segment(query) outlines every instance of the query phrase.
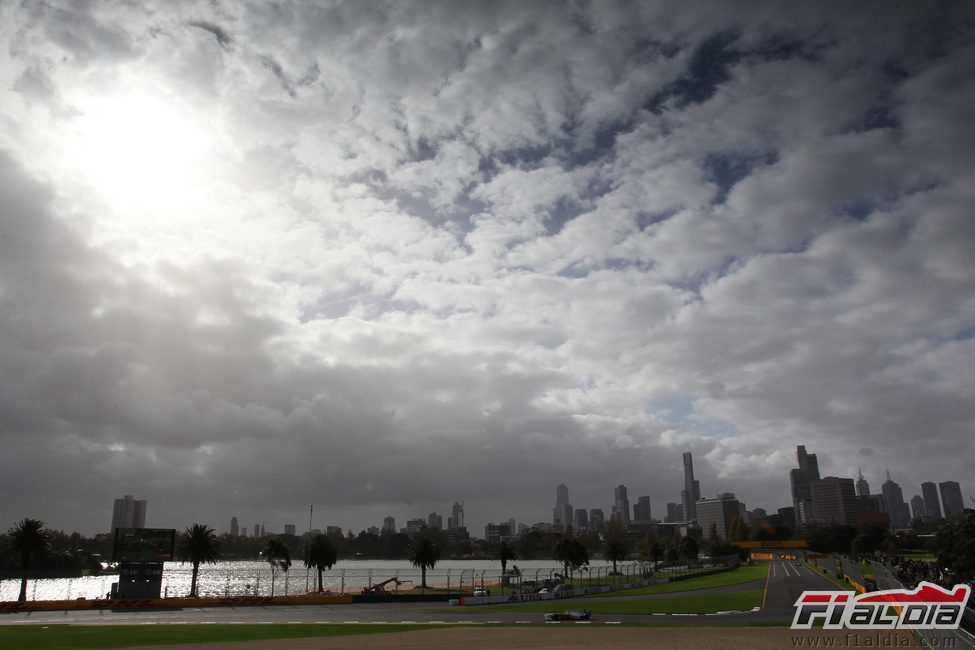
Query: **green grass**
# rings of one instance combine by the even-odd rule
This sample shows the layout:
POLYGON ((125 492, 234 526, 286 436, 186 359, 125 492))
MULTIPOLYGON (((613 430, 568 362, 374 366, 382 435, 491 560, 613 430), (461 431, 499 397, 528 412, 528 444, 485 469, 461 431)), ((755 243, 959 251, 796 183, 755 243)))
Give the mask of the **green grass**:
POLYGON ((749 566, 742 566, 734 570, 711 575, 692 578, 632 589, 609 592, 602 594, 595 594, 585 597, 609 597, 625 595, 646 595, 681 592, 740 584, 757 580, 766 580, 769 564, 760 564, 749 566))
POLYGON ((116 648, 123 647, 283 639, 401 632, 445 627, 441 624, 275 624, 266 625, 244 624, 211 624, 127 625, 46 625, 0 626, 0 648, 34 649, 87 648, 116 648))
POLYGON ((708 594, 694 594, 661 598, 631 599, 573 599, 569 602, 565 601, 549 601, 503 605, 489 606, 491 611, 530 612, 549 612, 567 608, 578 609, 589 609, 595 614, 639 614, 662 613, 711 613, 721 611, 738 611, 749 610, 762 604, 765 589, 757 589, 730 593, 708 594))

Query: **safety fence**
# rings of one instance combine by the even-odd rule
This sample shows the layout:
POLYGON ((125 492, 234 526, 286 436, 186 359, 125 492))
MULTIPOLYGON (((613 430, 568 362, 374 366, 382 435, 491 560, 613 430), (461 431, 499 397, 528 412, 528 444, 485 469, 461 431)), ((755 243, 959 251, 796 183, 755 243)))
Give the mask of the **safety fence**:
MULTIPOLYGON (((975 638, 963 629, 953 630, 933 630, 929 629, 919 630, 915 629, 914 633, 916 641, 924 648, 953 648, 969 650, 975 650, 975 638)), ((877 590, 906 589, 901 582, 884 564, 873 561, 872 566, 877 590)), ((966 608, 964 626, 968 627, 973 621, 974 612, 970 608, 966 608)))

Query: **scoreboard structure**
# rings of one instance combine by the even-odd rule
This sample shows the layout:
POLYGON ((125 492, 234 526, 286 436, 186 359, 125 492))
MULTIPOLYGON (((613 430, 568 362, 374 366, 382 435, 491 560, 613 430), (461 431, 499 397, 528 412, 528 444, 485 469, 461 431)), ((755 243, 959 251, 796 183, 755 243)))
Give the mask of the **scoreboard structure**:
POLYGON ((116 528, 115 533, 112 559, 119 563, 119 582, 113 584, 110 597, 114 599, 137 599, 160 598, 161 584, 164 562, 173 560, 175 547, 175 529, 131 528, 116 528))

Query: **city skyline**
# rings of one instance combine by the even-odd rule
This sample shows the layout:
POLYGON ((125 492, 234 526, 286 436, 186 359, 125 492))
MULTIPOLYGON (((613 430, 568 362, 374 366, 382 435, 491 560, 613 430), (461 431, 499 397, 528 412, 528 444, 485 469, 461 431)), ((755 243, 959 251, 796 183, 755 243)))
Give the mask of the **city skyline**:
POLYGON ((878 491, 887 470, 909 499, 922 481, 957 481, 962 495, 975 495, 975 399, 975 224, 971 218, 975 139, 969 123, 975 4, 754 3, 746 13, 734 3, 600 2, 253 2, 0 2, 0 106, 0 527, 28 516, 91 535, 106 527, 105 505, 128 493, 148 501, 151 524, 179 528, 197 522, 304 526, 313 502, 315 520, 363 530, 392 515, 399 524, 463 502, 470 531, 510 518, 550 521, 553 485, 568 484, 575 508, 599 508, 610 518, 615 485, 626 485, 630 504, 645 494, 659 518, 684 484, 681 454, 688 451, 703 498, 726 492, 770 512, 791 502, 787 478, 796 445, 808 445, 830 476, 856 477, 858 466, 878 491))

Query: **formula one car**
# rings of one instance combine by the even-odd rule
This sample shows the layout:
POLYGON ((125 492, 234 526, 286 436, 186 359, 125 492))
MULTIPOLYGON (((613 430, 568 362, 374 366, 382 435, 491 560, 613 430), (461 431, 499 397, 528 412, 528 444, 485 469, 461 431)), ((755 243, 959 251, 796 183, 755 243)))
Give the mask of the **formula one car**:
POLYGON ((569 610, 562 612, 549 613, 545 614, 545 621, 570 621, 589 620, 591 616, 591 611, 588 609, 581 611, 575 610, 569 610))

